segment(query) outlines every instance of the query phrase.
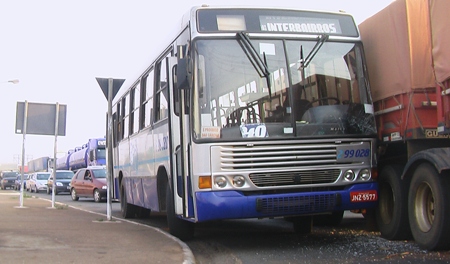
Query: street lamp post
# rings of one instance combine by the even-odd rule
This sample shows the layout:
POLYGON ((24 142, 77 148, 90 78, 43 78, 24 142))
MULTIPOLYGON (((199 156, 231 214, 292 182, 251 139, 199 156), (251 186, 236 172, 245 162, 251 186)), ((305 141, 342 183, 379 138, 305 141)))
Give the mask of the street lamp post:
MULTIPOLYGON (((22 154, 22 159, 21 174, 21 179, 20 196, 20 207, 23 207, 23 192, 24 182, 23 184, 24 176, 24 157, 23 159, 24 151, 22 154)), ((13 79, 3 82, 4 83, 10 83, 15 84, 19 83, 19 80, 17 79, 13 79)))
POLYGON ((0 82, 1 83, 10 83, 15 84, 19 83, 19 80, 17 79, 13 79, 11 80, 0 82))

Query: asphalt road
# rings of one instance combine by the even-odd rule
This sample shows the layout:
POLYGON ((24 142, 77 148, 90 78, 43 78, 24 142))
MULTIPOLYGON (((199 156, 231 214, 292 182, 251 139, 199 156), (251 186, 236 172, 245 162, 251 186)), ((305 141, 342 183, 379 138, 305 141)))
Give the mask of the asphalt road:
MULTIPOLYGON (((378 232, 365 231, 365 221, 360 214, 346 213, 342 223, 337 227, 319 227, 315 226, 312 233, 306 236, 299 236, 293 231, 291 223, 281 218, 257 220, 235 220, 219 221, 197 224, 195 238, 190 241, 185 241, 192 251, 198 263, 218 263, 222 264, 233 263, 257 264, 266 263, 371 263, 450 263, 450 251, 430 252, 421 249, 412 241, 391 241, 381 238, 378 232)), ((106 214, 107 202, 95 203, 92 199, 82 198, 78 201, 72 201, 69 194, 60 194, 55 197, 55 201, 63 203, 86 210, 106 214)), ((134 219, 134 221, 157 227, 167 232, 167 223, 164 215, 153 215, 148 219, 134 219)), ((112 216, 120 219, 120 203, 112 202, 112 216)), ((44 193, 31 194, 51 200, 51 196, 44 193)))

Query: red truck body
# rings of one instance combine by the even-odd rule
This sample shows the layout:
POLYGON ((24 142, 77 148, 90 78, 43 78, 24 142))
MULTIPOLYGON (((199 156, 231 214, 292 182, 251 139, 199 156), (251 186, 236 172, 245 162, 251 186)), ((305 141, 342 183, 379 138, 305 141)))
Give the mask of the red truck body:
POLYGON ((450 0, 397 0, 359 25, 361 35, 365 50, 379 138, 379 182, 380 190, 379 204, 375 215, 382 236, 391 239, 406 239, 412 236, 421 247, 433 250, 450 248, 450 227, 447 227, 450 220, 450 139, 450 22, 449 18, 450 0))
POLYGON ((359 25, 365 48, 374 105, 378 118, 378 125, 380 138, 383 142, 404 139, 412 139, 436 137, 437 133, 425 132, 430 130, 435 131, 439 127, 440 133, 449 132, 450 124, 450 95, 441 96, 442 91, 448 91, 450 74, 450 37, 448 17, 450 8, 450 1, 407 0, 397 0, 390 5, 359 25))

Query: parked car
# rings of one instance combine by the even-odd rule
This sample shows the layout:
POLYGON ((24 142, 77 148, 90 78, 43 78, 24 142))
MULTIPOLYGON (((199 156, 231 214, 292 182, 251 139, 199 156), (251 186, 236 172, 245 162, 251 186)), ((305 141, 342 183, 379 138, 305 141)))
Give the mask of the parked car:
POLYGON ((28 191, 38 193, 39 191, 43 191, 47 189, 47 182, 49 177, 51 173, 49 172, 36 172, 32 174, 31 175, 29 180, 27 180, 27 190, 30 190, 28 191))
MULTIPOLYGON (((75 173, 69 170, 58 170, 56 171, 55 190, 55 194, 57 194, 63 192, 69 192, 70 194, 70 183, 75 173)), ((47 184, 47 194, 51 194, 53 190, 53 173, 48 177, 47 184)))
POLYGON ((29 187, 30 187, 32 179, 31 178, 32 174, 29 174, 27 178, 24 183, 25 187, 24 191, 25 190, 28 191, 31 191, 29 187))
MULTIPOLYGON (((14 188, 16 190, 20 190, 21 188, 22 178, 22 174, 21 176, 20 172, 16 178, 14 188)), ((26 188, 26 183, 27 179, 29 176, 28 174, 24 174, 23 176, 24 182, 24 191, 26 188)))
POLYGON ((7 188, 13 189, 15 185, 15 180, 18 174, 18 172, 13 171, 9 171, 7 172, 2 172, 2 177, 0 181, 1 189, 4 190, 7 188))
POLYGON ((78 201, 80 197, 94 198, 94 202, 99 202, 107 196, 107 184, 106 180, 107 172, 106 168, 102 166, 93 166, 85 169, 79 169, 72 179, 71 184, 71 196, 73 201, 78 201))

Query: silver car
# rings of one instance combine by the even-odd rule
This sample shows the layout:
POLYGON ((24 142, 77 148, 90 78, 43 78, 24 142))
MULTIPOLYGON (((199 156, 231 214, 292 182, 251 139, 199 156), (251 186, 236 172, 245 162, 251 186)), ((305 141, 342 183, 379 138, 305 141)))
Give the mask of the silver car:
POLYGON ((47 181, 50 175, 50 172, 36 172, 31 175, 29 181, 28 179, 26 189, 32 192, 38 193, 40 191, 45 191, 47 188, 47 181))

